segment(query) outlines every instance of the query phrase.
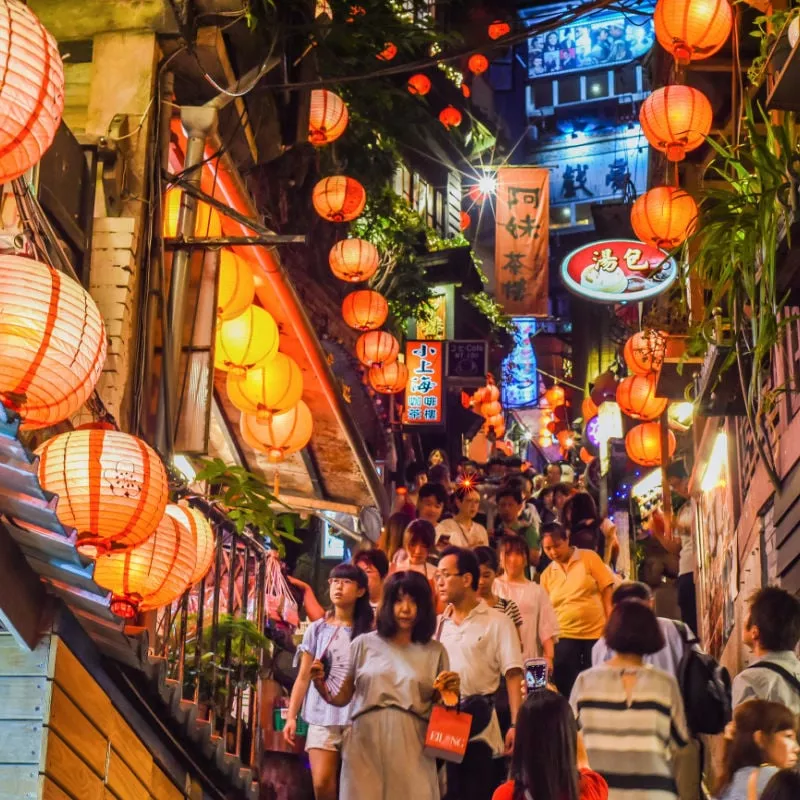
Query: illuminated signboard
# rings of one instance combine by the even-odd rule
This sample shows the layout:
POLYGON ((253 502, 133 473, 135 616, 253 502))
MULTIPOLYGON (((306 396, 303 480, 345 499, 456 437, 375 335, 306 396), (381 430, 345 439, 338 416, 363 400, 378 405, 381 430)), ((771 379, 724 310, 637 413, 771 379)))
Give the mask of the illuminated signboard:
POLYGON ((444 420, 443 361, 444 343, 428 341, 407 341, 406 346, 406 364, 409 374, 409 379, 406 390, 406 402, 403 414, 403 424, 442 425, 444 420))
POLYGON ((586 245, 573 251, 562 261, 561 274, 566 287, 575 294, 602 303, 638 302, 660 294, 670 287, 677 277, 677 264, 666 252, 647 244, 633 240, 603 240, 586 245))
MULTIPOLYGON (((650 50, 654 43, 654 27, 652 15, 645 14, 640 17, 628 17, 619 13, 609 13, 586 19, 528 39, 528 73, 530 80, 563 75, 574 72, 620 65, 642 57, 650 50)), ((552 9, 537 8, 535 14, 526 20, 529 25, 534 24, 552 9)))
POLYGON ((530 408, 537 404, 539 396, 539 383, 536 356, 531 337, 536 335, 542 326, 541 321, 530 317, 516 317, 512 319, 515 329, 513 350, 503 362, 502 371, 502 399, 504 407, 511 409, 530 408))

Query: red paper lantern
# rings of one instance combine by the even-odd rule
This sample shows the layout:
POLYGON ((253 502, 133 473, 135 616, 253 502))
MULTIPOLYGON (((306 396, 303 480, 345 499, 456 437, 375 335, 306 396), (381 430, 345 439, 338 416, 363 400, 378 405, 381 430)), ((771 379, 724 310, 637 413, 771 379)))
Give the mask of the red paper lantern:
POLYGON ((491 40, 496 40, 509 34, 511 30, 511 26, 507 22, 500 20, 496 20, 488 26, 488 35, 491 40))
POLYGON ((266 453, 271 463, 280 463, 289 455, 303 449, 310 441, 313 431, 313 418, 307 405, 301 400, 291 409, 274 415, 268 420, 259 420, 257 416, 244 413, 240 420, 240 429, 244 441, 256 450, 266 453))
POLYGON ((361 335, 356 342, 356 356, 362 364, 368 367, 388 365, 396 361, 399 351, 399 343, 395 337, 384 331, 369 331, 361 335))
POLYGON ((366 193, 364 188, 357 180, 344 176, 333 176, 320 180, 315 186, 312 193, 312 201, 315 209, 320 216, 329 221, 338 223, 351 221, 357 218, 363 211, 366 203, 366 193))
POLYGON ((673 54, 678 64, 684 65, 693 60, 705 59, 716 53, 726 42, 732 30, 733 14, 728 0, 659 0, 655 7, 654 20, 656 37, 664 49, 673 54))
POLYGON ((487 419, 502 413, 502 404, 497 400, 481 403, 480 410, 480 414, 487 419))
POLYGON ((196 539, 191 529, 180 523, 176 517, 164 514, 154 533, 144 542, 125 553, 113 553, 99 557, 95 564, 93 576, 96 583, 112 592, 111 611, 122 618, 129 619, 135 616, 137 612, 160 608, 177 600, 189 587, 197 564, 196 539))
POLYGON ((476 75, 479 75, 487 71, 489 67, 489 61, 487 57, 479 52, 470 56, 468 63, 468 67, 471 72, 476 75))
POLYGON ((463 96, 467 99, 471 97, 471 90, 469 85, 465 82, 462 82, 461 88, 463 96))
POLYGON ((64 81, 63 66, 56 41, 43 26, 35 15, 24 3, 7 0, 2 4, 3 12, 0 16, 0 40, 2 44, 2 70, 0 77, 0 183, 6 183, 18 177, 39 162, 52 143, 60 123, 64 105, 64 81))
POLYGON ((394 394, 404 390, 408 381, 408 370, 404 363, 395 360, 393 363, 381 366, 374 366, 369 369, 368 378, 370 386, 377 392, 383 394, 394 394))
POLYGON ((427 76, 421 73, 418 73, 411 76, 407 83, 408 90, 412 95, 425 96, 431 91, 431 81, 427 76))
POLYGON ((631 211, 631 223, 636 236, 642 241, 667 250, 673 249, 685 241, 694 230, 697 220, 698 209, 694 199, 680 188, 663 186, 651 189, 636 199, 631 211))
POLYGON ((639 116, 642 129, 651 146, 666 154, 668 160, 676 162, 684 159, 686 152, 693 150, 702 145, 711 128, 713 114, 710 103, 705 95, 697 89, 683 85, 669 85, 656 90, 649 95, 642 104, 639 116))
POLYGON ((492 402, 498 400, 500 396, 500 392, 499 388, 495 383, 492 375, 487 376, 487 382, 484 388, 484 402, 492 402))
POLYGON ((622 412, 633 419, 649 421, 655 419, 661 415, 666 408, 668 402, 668 398, 660 398, 656 396, 656 376, 654 372, 647 375, 635 375, 625 378, 619 383, 616 394, 617 402, 622 412))
POLYGON ((461 124, 462 120, 462 115, 460 111, 451 105, 449 105, 443 109, 439 114, 439 120, 448 130, 461 124))
POLYGON ((597 376, 594 381, 591 394, 591 398, 595 405, 599 407, 605 400, 615 400, 617 385, 617 380, 613 373, 607 371, 597 376))
POLYGON ((634 375, 647 375, 660 369, 665 355, 667 334, 664 332, 648 329, 635 334, 627 340, 623 352, 623 357, 628 368, 634 375))
POLYGON ((391 61, 397 54, 398 50, 397 46, 390 42, 386 44, 385 49, 378 54, 377 57, 379 60, 386 61, 391 61))
POLYGON ((351 328, 361 331, 370 331, 379 328, 387 319, 389 310, 387 301, 380 293, 370 290, 357 290, 347 295, 342 304, 342 313, 345 323, 351 328))
POLYGON ((32 259, 8 255, 0 256, 0 401, 21 415, 23 429, 43 428, 60 422, 77 412, 90 396, 100 376, 106 356, 107 340, 103 319, 92 297, 75 281, 66 275, 32 259))
POLYGON ((210 523, 202 513, 196 509, 191 507, 185 501, 181 501, 177 504, 169 503, 166 508, 165 513, 190 530, 195 537, 196 545, 196 565, 189 581, 189 587, 193 586, 202 580, 211 568, 215 555, 215 535, 210 523))
POLYGON ((159 523, 167 504, 169 488, 164 466, 155 451, 137 437, 117 431, 99 430, 83 430, 63 433, 50 439, 37 449, 39 482, 44 490, 58 496, 57 515, 62 525, 77 530, 79 551, 86 555, 128 549, 148 538, 159 523))
POLYGON ((370 279, 378 269, 380 261, 380 256, 376 247, 371 243, 362 239, 346 239, 335 244, 329 254, 329 264, 334 275, 341 280, 353 283, 363 282, 370 279))
POLYGON ((316 146, 326 145, 338 139, 346 130, 349 119, 348 109, 342 98, 330 91, 322 89, 316 89, 311 92, 309 119, 309 142, 316 146))
MULTIPOLYGON (((651 467, 662 464, 660 423, 656 422, 644 422, 631 429, 626 436, 625 441, 627 453, 631 460, 640 465, 651 467)), ((676 447, 676 440, 672 431, 668 431, 668 450, 669 458, 673 457, 676 447)))
POLYGON ((584 447, 582 447, 579 454, 580 458, 583 463, 588 465, 594 460, 594 456, 584 447))
POLYGON ((462 210, 460 213, 460 229, 463 231, 467 230, 471 224, 471 217, 467 212, 462 210))
POLYGON ((592 400, 591 396, 586 396, 582 403, 582 416, 585 423, 598 414, 598 407, 592 400))
POLYGON ((572 431, 568 430, 562 430, 557 433, 556 437, 559 444, 562 449, 567 450, 571 449, 574 445, 574 437, 572 431))
POLYGON ((550 408, 556 408, 564 405, 566 397, 563 387, 556 385, 546 391, 544 396, 550 408))

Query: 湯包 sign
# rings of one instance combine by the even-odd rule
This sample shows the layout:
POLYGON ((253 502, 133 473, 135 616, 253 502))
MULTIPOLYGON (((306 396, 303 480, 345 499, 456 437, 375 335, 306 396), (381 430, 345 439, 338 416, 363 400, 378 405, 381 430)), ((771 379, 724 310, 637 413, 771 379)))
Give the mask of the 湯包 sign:
POLYGON ((405 406, 402 420, 404 424, 441 425, 444 421, 444 357, 444 342, 424 341, 407 341, 406 346, 406 365, 410 374, 405 394, 405 406))
POLYGON ((597 302, 608 303, 638 302, 656 296, 670 287, 677 277, 677 264, 666 252, 651 245, 635 240, 602 240, 576 249, 565 258, 561 266, 561 276, 567 288, 574 293, 597 302))

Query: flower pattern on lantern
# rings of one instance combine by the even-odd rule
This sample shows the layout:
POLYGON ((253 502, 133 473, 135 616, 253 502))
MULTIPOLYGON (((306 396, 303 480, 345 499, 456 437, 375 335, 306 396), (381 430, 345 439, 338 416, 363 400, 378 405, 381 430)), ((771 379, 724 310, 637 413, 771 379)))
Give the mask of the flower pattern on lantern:
POLYGON ((431 81, 427 76, 421 73, 417 73, 410 77, 407 83, 407 89, 412 95, 425 96, 431 91, 431 81))
POLYGON ((409 375, 408 370, 405 364, 397 360, 390 364, 379 366, 374 366, 369 369, 368 376, 368 380, 371 387, 377 392, 383 394, 394 394, 403 391, 407 384, 409 375))
POLYGON ((312 194, 312 202, 317 213, 328 221, 337 223, 348 222, 355 219, 363 212, 366 202, 366 193, 364 188, 357 180, 344 176, 332 176, 321 180, 314 186, 312 194))
POLYGON ((250 370, 241 378, 229 373, 227 381, 227 391, 230 402, 242 412, 255 415, 262 421, 268 420, 274 415, 292 408, 301 399, 303 388, 303 378, 299 367, 293 358, 279 352, 275 358, 250 370))
POLYGON ((471 72, 476 75, 479 75, 487 71, 489 67, 489 61, 487 57, 479 52, 471 56, 468 60, 468 67, 471 72))
POLYGON ((488 35, 491 40, 496 40, 509 34, 511 30, 511 26, 507 22, 500 20, 496 20, 488 26, 488 35))
POLYGON ((63 273, 31 259, 3 254, 0 258, 0 401, 21 415, 23 429, 43 428, 62 421, 78 411, 92 393, 101 373, 106 356, 107 340, 103 319, 93 299, 78 283, 63 273))
POLYGON ((693 233, 697 220, 698 208, 693 198, 680 188, 663 186, 651 189, 636 199, 631 210, 631 223, 636 236, 642 241, 663 249, 670 250, 681 244, 693 233))
POLYGON ((387 301, 381 294, 372 290, 357 290, 347 295, 342 304, 342 313, 345 323, 351 328, 361 331, 370 331, 379 328, 387 319, 389 310, 387 301))
POLYGON ((454 127, 458 127, 462 121, 462 113, 452 105, 449 105, 439 112, 439 120, 448 130, 454 127))
POLYGON ((654 14, 654 21, 656 37, 662 47, 674 56, 678 64, 685 65, 691 61, 708 58, 717 52, 727 40, 731 32, 733 23, 733 13, 728 0, 658 0, 654 14))
POLYGON ((0 107, 3 123, 0 127, 0 183, 6 183, 20 176, 40 161, 51 145, 59 127, 64 107, 64 70, 57 43, 31 10, 24 3, 14 0, 3 0, 0 18, 0 39, 3 43, 3 66, 0 78, 0 107))
POLYGON ((364 333, 357 339, 355 350, 358 360, 364 365, 368 367, 388 365, 396 361, 399 351, 399 344, 396 338, 387 332, 375 330, 364 333))
POLYGON ((251 267, 246 261, 229 250, 221 249, 220 254, 217 308, 218 321, 232 319, 244 313, 252 303, 255 293, 255 286, 251 267))
MULTIPOLYGON (((629 431, 625 438, 626 451, 631 460, 642 466, 657 466, 662 463, 661 452, 661 438, 660 424, 656 422, 645 422, 636 426, 629 431)), ((674 455, 676 447, 676 440, 672 431, 668 431, 668 454, 670 458, 674 455)))
POLYGON ((665 355, 667 336, 665 332, 648 329, 637 333, 628 339, 624 347, 623 356, 628 369, 635 375, 644 375, 658 371, 661 367, 665 355))
POLYGON ((210 569, 213 563, 215 555, 215 538, 213 528, 204 515, 198 510, 189 506, 185 500, 178 503, 168 503, 165 512, 185 527, 190 529, 195 538, 196 544, 196 563, 195 568, 189 580, 189 587, 193 586, 203 579, 210 569))
POLYGON ((260 421, 255 415, 243 414, 240 420, 240 428, 243 440, 255 450, 266 453, 271 463, 280 463, 287 456, 304 448, 310 440, 313 432, 313 419, 308 406, 301 400, 293 408, 275 415, 270 420, 260 421))
POLYGON ((309 142, 316 146, 326 145, 340 138, 346 130, 349 120, 348 108, 342 98, 329 90, 321 89, 316 89, 311 92, 309 119, 309 142))
POLYGON ((112 553, 100 556, 96 561, 93 576, 96 583, 112 593, 111 611, 122 618, 131 619, 137 612, 155 609, 169 604, 178 599, 187 589, 197 566, 196 537, 191 528, 184 525, 177 516, 164 513, 156 529, 148 539, 125 553, 112 553))
POLYGON ((368 241, 354 238, 337 242, 332 248, 329 254, 329 264, 334 275, 341 280, 353 283, 368 281, 376 272, 380 263, 380 256, 376 247, 368 241))
POLYGON ((623 379, 618 385, 616 397, 621 412, 634 419, 647 421, 653 420, 660 416, 667 407, 668 399, 656 397, 656 373, 651 373, 647 375, 633 375, 623 379))
POLYGON ((165 469, 157 454, 143 441, 127 433, 98 429, 89 429, 58 434, 37 449, 39 481, 43 489, 58 496, 57 515, 61 524, 78 532, 78 550, 86 555, 130 548, 145 540, 155 529, 166 507, 169 489, 165 469))
MULTIPOLYGON (((222 235, 221 219, 216 209, 201 201, 197 201, 196 218, 194 232, 194 236, 200 238, 216 238, 222 235)), ((169 238, 176 238, 178 230, 178 221, 183 192, 180 188, 174 187, 167 190, 164 198, 163 219, 163 236, 169 238)))
POLYGON ((217 325, 214 363, 216 368, 225 371, 230 371, 235 377, 240 377, 255 366, 269 361, 275 357, 279 344, 279 335, 278 328, 272 316, 260 306, 251 305, 244 313, 232 319, 223 321, 217 325))
POLYGON ((681 85, 670 85, 658 89, 650 94, 641 105, 639 117, 643 132, 651 146, 664 153, 671 162, 684 160, 686 152, 696 149, 704 143, 706 137, 710 131, 713 115, 709 100, 702 92, 689 86, 681 85))

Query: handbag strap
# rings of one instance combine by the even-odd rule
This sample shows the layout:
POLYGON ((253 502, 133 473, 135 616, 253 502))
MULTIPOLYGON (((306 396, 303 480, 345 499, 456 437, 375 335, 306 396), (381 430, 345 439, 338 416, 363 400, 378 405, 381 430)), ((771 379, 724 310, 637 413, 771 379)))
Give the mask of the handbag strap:
POLYGON ((795 676, 782 666, 769 661, 761 661, 753 664, 746 668, 748 670, 759 668, 768 670, 780 676, 796 693, 800 694, 800 682, 795 676))

